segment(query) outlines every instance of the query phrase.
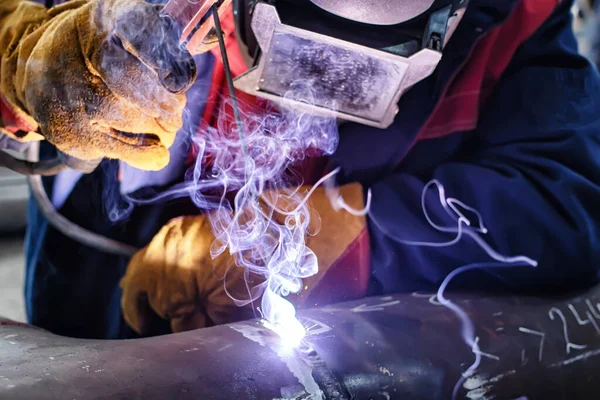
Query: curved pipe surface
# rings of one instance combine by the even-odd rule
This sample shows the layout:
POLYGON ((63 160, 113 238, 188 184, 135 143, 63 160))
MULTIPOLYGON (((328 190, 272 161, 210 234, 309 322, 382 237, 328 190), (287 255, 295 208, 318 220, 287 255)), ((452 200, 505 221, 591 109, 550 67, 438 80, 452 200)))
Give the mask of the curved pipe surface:
POLYGON ((309 331, 305 343, 298 348, 288 347, 281 339, 257 321, 242 322, 183 333, 145 339, 122 341, 79 340, 56 336, 42 330, 15 325, 0 325, 0 399, 365 399, 450 399, 454 390, 459 399, 583 399, 600 398, 600 385, 596 383, 600 362, 600 287, 570 298, 557 299, 482 297, 451 298, 470 315, 475 325, 478 349, 467 346, 461 336, 461 326, 455 315, 436 301, 435 295, 417 293, 373 298, 317 309, 302 310, 298 315, 309 331), (460 375, 473 363, 475 352, 481 354, 481 364, 469 377, 460 375))

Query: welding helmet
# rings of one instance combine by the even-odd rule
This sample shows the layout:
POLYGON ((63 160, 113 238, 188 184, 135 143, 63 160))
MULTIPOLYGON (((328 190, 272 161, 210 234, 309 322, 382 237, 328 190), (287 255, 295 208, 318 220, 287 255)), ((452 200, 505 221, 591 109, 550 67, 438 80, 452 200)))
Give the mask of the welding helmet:
POLYGON ((250 69, 235 80, 235 85, 239 90, 268 100, 283 107, 292 107, 296 110, 382 128, 389 127, 398 111, 397 104, 399 99, 409 88, 432 74, 441 59, 444 48, 453 31, 451 22, 459 20, 469 0, 378 0, 374 1, 354 0, 233 0, 237 37, 250 69))

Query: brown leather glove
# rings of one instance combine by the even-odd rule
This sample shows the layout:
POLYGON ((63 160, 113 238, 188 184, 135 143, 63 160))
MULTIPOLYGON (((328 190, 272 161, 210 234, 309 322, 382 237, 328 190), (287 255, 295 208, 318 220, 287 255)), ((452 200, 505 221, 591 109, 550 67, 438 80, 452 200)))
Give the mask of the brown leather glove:
MULTIPOLYGON (((39 124, 41 134, 63 152, 81 159, 88 160, 104 157, 121 159, 138 168, 156 170, 163 168, 169 161, 168 147, 172 145, 176 133, 182 124, 182 114, 186 101, 184 92, 194 82, 196 70, 192 56, 179 45, 179 33, 170 20, 159 16, 160 6, 150 4, 143 0, 75 0, 48 10, 35 3, 19 0, 1 0, 0 5, 0 100, 18 116, 25 118, 32 125, 39 124)), ((14 135, 16 140, 28 140, 14 135)))
MULTIPOLYGON (((216 324, 221 324, 252 317, 251 307, 238 308, 226 292, 241 294, 246 288, 243 268, 236 267, 233 259, 227 251, 216 259, 211 260, 210 247, 215 239, 208 219, 204 216, 178 218, 173 220, 158 233, 148 246, 134 256, 121 283, 123 289, 122 308, 126 322, 139 333, 148 332, 151 311, 170 321, 173 332, 195 329, 216 324), (226 274, 227 291, 225 291, 223 278, 226 274)), ((345 251, 366 226, 365 217, 357 217, 345 211, 334 211, 324 189, 318 188, 310 198, 308 204, 314 215, 318 213, 320 218, 311 218, 310 231, 320 224, 320 231, 314 236, 307 236, 306 244, 315 254, 319 262, 319 273, 304 280, 305 289, 298 295, 289 296, 296 305, 301 305, 309 294, 315 289, 329 268, 345 251)), ((349 206, 356 209, 363 208, 363 193, 360 185, 354 184, 340 188, 340 193, 349 206)))

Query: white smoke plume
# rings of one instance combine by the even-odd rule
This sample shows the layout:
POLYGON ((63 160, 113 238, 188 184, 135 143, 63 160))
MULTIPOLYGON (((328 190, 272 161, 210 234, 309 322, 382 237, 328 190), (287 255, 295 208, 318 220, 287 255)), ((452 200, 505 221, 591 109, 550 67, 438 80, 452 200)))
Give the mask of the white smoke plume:
POLYGON ((303 335, 303 328, 296 319, 294 307, 284 298, 291 293, 297 293, 303 288, 302 279, 318 273, 318 264, 314 253, 306 246, 305 239, 307 235, 317 233, 308 231, 311 214, 304 197, 307 193, 300 193, 297 188, 302 183, 301 178, 290 173, 289 167, 301 162, 307 153, 320 154, 331 154, 337 146, 337 126, 334 119, 323 119, 304 114, 300 115, 287 110, 278 113, 270 112, 258 116, 247 113, 243 116, 245 141, 241 141, 237 126, 221 117, 222 124, 215 129, 211 129, 195 140, 202 153, 190 178, 196 204, 200 207, 214 210, 209 215, 216 240, 211 249, 211 256, 216 257, 226 251, 233 255, 237 266, 245 269, 248 283, 251 275, 258 276, 262 283, 249 288, 249 295, 246 299, 233 298, 237 305, 242 306, 261 298, 260 312, 264 318, 287 335, 303 335), (223 188, 219 196, 210 197, 203 195, 208 187, 214 188, 215 181, 223 188), (285 212, 275 219, 275 208, 270 205, 281 201, 286 204, 285 212), (203 171, 203 160, 212 159, 211 171, 203 171), (227 197, 227 193, 235 193, 232 202, 227 197), (209 173, 208 186, 202 175, 209 173))
MULTIPOLYGON (((140 199, 125 195, 125 203, 112 207, 108 215, 114 221, 126 217, 133 209, 132 205, 161 202, 188 195, 210 221, 215 238, 210 254, 215 258, 225 252, 231 253, 237 267, 244 268, 248 291, 247 296, 230 295, 237 305, 244 306, 261 299, 260 313, 274 327, 286 335, 302 336, 303 328, 295 317, 295 308, 285 297, 302 289, 302 279, 317 274, 318 268, 316 256, 306 245, 305 236, 317 233, 308 231, 311 214, 305 196, 298 188, 304 183, 301 176, 292 169, 307 157, 332 154, 339 143, 336 118, 324 118, 287 109, 277 110, 245 111, 242 103, 242 128, 225 112, 238 104, 222 99, 217 126, 192 136, 193 145, 197 151, 196 163, 187 171, 184 182, 156 195, 140 199), (285 202, 285 210, 275 209, 285 202)), ((155 20, 160 8, 146 6, 122 9, 115 23, 111 18, 103 22, 114 51, 102 55, 102 65, 114 74, 127 73, 118 69, 122 57, 131 58, 131 54, 124 51, 123 42, 132 43, 141 62, 150 65, 164 86, 178 92, 189 79, 186 61, 188 55, 177 39, 177 25, 166 16, 161 16, 157 24, 146 24, 155 20), (151 66, 147 60, 157 61, 151 66)), ((284 96, 310 104, 323 104, 334 108, 319 75, 295 81, 297 74, 286 68, 291 79, 284 96)), ((308 51, 303 57, 303 66, 319 61, 322 54, 308 51)), ((133 95, 143 98, 154 94, 148 88, 138 88, 133 95)), ((346 66, 346 72, 353 72, 353 66, 346 66)), ((339 207, 346 205, 338 199, 339 207)), ((224 283, 227 289, 227 275, 224 283)))
MULTIPOLYGON (((231 293, 230 296, 238 306, 245 306, 260 299, 259 311, 264 319, 285 338, 289 336, 300 339, 305 331, 295 316, 295 308, 285 297, 302 289, 302 279, 318 273, 317 257, 306 245, 305 238, 318 232, 309 232, 310 219, 317 217, 308 207, 307 199, 313 191, 301 191, 302 177, 292 169, 307 157, 331 154, 337 148, 338 132, 336 120, 287 110, 242 111, 244 141, 240 139, 238 127, 222 107, 217 127, 208 127, 192 139, 198 153, 195 164, 186 174, 186 182, 149 199, 127 199, 135 204, 146 204, 189 195, 197 206, 208 216, 216 239, 211 248, 211 256, 215 258, 228 251, 233 257, 237 266, 245 269, 248 294, 240 298, 231 293)), ((295 96, 309 97, 312 93, 306 84, 294 84, 295 96)), ((338 199, 341 208, 348 208, 332 189, 332 200, 338 199)), ((316 184, 324 184, 336 174, 335 170, 316 184)), ((232 103, 226 102, 223 107, 231 107, 232 103)))

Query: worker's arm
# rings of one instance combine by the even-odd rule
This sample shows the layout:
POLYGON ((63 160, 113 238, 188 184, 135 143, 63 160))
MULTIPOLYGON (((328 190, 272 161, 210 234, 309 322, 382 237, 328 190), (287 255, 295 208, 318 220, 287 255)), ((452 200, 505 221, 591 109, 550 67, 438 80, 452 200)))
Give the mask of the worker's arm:
POLYGON ((185 105, 185 91, 195 79, 195 66, 190 54, 179 45, 179 31, 170 20, 159 16, 160 7, 141 0, 75 0, 50 9, 31 2, 16 0, 3 0, 0 4, 0 89, 2 100, 3 133, 17 140, 31 140, 33 135, 25 135, 29 131, 37 131, 63 152, 81 159, 94 159, 102 157, 118 158, 142 169, 160 169, 169 162, 168 148, 173 142, 175 134, 182 124, 182 112, 185 105))
MULTIPOLYGON (((436 179, 444 186, 446 195, 457 199, 478 210, 489 232, 481 237, 500 253, 508 256, 525 255, 540 262, 538 267, 491 268, 463 274, 456 279, 454 288, 534 290, 548 291, 593 283, 597 281, 600 262, 600 87, 597 71, 577 52, 576 43, 570 29, 570 19, 566 12, 549 21, 521 48, 481 112, 478 127, 472 134, 477 142, 476 150, 439 166, 430 175, 418 177, 402 173, 390 176, 372 186, 373 200, 369 221, 374 277, 381 290, 388 292, 411 289, 416 285, 435 287, 452 271, 467 264, 493 261, 472 238, 466 235, 456 244, 445 247, 428 247, 404 244, 406 241, 443 243, 451 241, 456 234, 438 232, 427 222, 420 203, 422 191, 430 180, 436 179)), ((456 227, 457 223, 441 208, 438 191, 430 190, 427 196, 427 210, 436 224, 456 227)), ((434 140, 419 146, 440 146, 434 140)), ((467 217, 476 224, 475 214, 466 212, 467 217)))
MULTIPOLYGON (((21 39, 49 18, 46 8, 39 4, 33 2, 18 0, 6 0, 0 3, 0 134, 8 136, 18 141, 43 140, 42 136, 36 133, 39 127, 35 121, 18 101, 16 94, 16 70, 14 62, 9 64, 8 60, 15 50, 21 39), (2 60, 5 60, 6 66, 2 65, 2 60)), ((6 137, 2 141, 7 142, 6 137)))

